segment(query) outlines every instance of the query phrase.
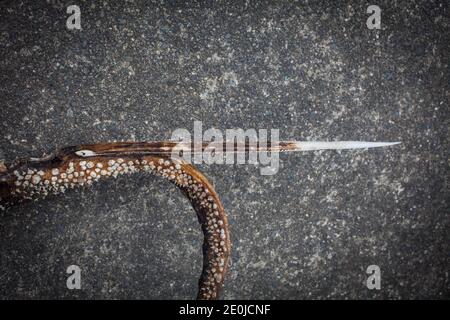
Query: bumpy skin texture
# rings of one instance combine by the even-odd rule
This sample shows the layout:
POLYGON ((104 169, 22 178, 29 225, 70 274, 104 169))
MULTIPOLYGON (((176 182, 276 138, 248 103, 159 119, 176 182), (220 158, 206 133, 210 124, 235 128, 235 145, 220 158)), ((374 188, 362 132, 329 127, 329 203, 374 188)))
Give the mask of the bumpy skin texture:
POLYGON ((197 299, 217 299, 224 280, 227 269, 231 246, 227 218, 223 207, 214 189, 205 177, 192 166, 182 161, 170 158, 170 150, 172 146, 161 143, 108 143, 104 144, 86 145, 65 148, 55 155, 50 157, 21 162, 8 168, 0 167, 0 208, 4 208, 21 203, 26 200, 36 200, 51 194, 64 193, 67 189, 91 184, 96 181, 124 174, 138 172, 147 172, 162 176, 178 186, 190 201, 195 210, 204 235, 203 252, 203 268, 199 283, 199 288, 197 299), (92 151, 90 156, 80 156, 80 150, 92 151))

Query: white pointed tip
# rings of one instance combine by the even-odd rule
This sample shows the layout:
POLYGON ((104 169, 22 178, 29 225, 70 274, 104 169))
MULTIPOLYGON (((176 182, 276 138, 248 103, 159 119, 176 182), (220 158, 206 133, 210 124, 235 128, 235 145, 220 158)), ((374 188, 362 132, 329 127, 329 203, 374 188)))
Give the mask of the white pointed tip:
POLYGON ((322 150, 330 150, 353 149, 362 149, 369 148, 382 147, 400 144, 402 142, 376 142, 354 141, 344 141, 322 142, 311 142, 296 142, 297 147, 299 151, 322 150))
POLYGON ((402 143, 400 142, 361 142, 364 143, 367 145, 367 148, 376 147, 380 147, 396 145, 402 143))

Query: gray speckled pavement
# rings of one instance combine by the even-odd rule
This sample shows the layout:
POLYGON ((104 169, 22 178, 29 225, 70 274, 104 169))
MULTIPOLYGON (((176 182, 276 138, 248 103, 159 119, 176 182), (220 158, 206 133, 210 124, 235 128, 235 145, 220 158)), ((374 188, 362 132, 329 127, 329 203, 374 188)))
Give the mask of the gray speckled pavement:
MULTIPOLYGON (((229 217, 233 245, 232 262, 222 294, 223 299, 377 299, 450 298, 449 117, 450 75, 450 10, 448 1, 372 1, 382 8, 381 30, 369 30, 366 25, 368 3, 357 1, 246 2, 241 4, 194 2, 187 6, 180 1, 165 1, 144 5, 144 1, 13 1, 0 3, 1 155, 7 162, 19 157, 40 156, 65 145, 116 140, 168 140, 174 128, 192 128, 195 120, 203 121, 204 128, 280 128, 281 139, 403 141, 400 146, 358 151, 328 151, 281 155, 280 173, 262 177, 255 165, 202 165, 198 166, 214 183, 229 217), (66 30, 66 6, 77 3, 81 9, 81 30, 66 30), (366 268, 373 263, 381 268, 381 290, 366 289, 366 268)), ((138 175, 97 184, 90 189, 73 191, 0 213, 0 298, 90 298, 187 299, 195 297, 201 266, 201 232, 192 207, 175 187, 159 178, 138 175), (66 268, 74 263, 82 269, 82 290, 66 289, 66 268)))

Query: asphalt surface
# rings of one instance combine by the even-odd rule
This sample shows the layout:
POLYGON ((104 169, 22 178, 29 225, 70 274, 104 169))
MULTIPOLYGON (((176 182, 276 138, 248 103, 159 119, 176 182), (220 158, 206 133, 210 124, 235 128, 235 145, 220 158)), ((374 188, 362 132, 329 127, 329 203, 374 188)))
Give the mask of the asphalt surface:
MULTIPOLYGON (((449 1, 360 1, 208 2, 160 1, 144 5, 144 1, 2 1, 0 5, 0 155, 7 163, 18 157, 36 157, 67 145, 118 140, 167 140, 178 127, 192 131, 194 121, 203 121, 203 128, 279 129, 282 140, 339 140, 402 141, 401 145, 379 149, 352 151, 328 151, 281 155, 280 171, 272 176, 260 176, 259 168, 252 165, 197 165, 214 184, 228 214, 232 240, 232 261, 222 294, 223 299, 402 299, 426 298, 449 299, 450 241, 449 178, 450 14, 449 1), (82 30, 66 29, 67 5, 80 5, 82 30), (369 30, 366 25, 368 4, 376 4, 382 9, 380 30, 369 30), (369 290, 366 286, 368 265, 379 265, 381 272, 381 290, 369 290)), ((201 232, 193 209, 176 187, 158 177, 138 175, 114 180, 1 212, 0 227, 0 298, 194 299, 201 268, 201 232), (72 264, 81 267, 81 290, 66 289, 66 268, 72 264)))

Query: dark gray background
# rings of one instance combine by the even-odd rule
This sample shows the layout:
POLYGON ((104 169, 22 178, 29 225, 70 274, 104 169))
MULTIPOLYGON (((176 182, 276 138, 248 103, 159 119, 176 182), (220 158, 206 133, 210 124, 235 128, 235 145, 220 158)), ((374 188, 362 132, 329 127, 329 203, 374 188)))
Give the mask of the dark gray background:
MULTIPOLYGON (((229 217, 233 245, 231 266, 222 295, 224 299, 387 298, 449 298, 450 239, 449 234, 449 73, 450 15, 449 1, 365 1, 215 2, 195 2, 161 1, 144 5, 144 1, 2 1, 0 6, 1 156, 8 162, 20 156, 38 156, 66 145, 117 140, 168 140, 176 127, 192 130, 194 120, 202 120, 205 128, 280 128, 281 139, 403 141, 398 147, 357 151, 332 151, 282 155, 279 174, 263 177, 252 165, 200 165, 200 169, 213 181, 229 217), (380 265, 383 283, 380 292, 366 289, 366 268, 372 264, 380 265), (82 30, 66 30, 66 5, 77 4, 81 7, 82 30), (376 4, 382 8, 382 30, 370 30, 366 27, 367 5, 376 4)), ((138 175, 98 184, 89 189, 75 191, 0 213, 0 298, 120 298, 185 299, 195 297, 201 266, 201 232, 192 207, 175 187, 159 178, 138 175), (71 291, 66 288, 66 268, 74 263, 82 268, 82 291, 71 291)))

